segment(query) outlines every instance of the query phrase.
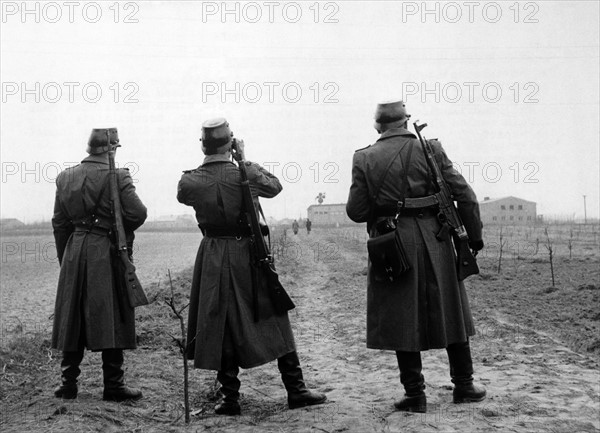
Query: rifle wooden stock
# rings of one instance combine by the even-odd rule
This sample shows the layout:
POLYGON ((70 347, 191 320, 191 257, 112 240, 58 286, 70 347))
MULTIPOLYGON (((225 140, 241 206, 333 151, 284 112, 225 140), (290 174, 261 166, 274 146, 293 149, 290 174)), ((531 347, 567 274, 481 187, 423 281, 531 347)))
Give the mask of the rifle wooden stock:
POLYGON ((479 270, 476 260, 471 251, 468 244, 468 238, 461 238, 455 234, 453 238, 456 254, 457 275, 459 282, 471 275, 478 274, 479 270))
POLYGON ((446 224, 450 227, 456 254, 456 267, 458 280, 461 281, 471 275, 478 274, 479 270, 476 260, 469 247, 469 240, 468 235, 456 208, 450 188, 448 187, 436 162, 431 148, 428 142, 422 137, 420 132, 427 124, 418 125, 415 121, 413 125, 423 149, 428 164, 438 188, 437 197, 441 215, 443 215, 441 223, 446 224))
MULTIPOLYGON (((126 237, 123 222, 117 174, 115 166, 115 152, 114 149, 109 152, 109 180, 112 206, 115 228, 115 240, 121 266, 117 266, 117 278, 121 278, 126 290, 128 302, 132 308, 145 305, 149 303, 138 278, 135 272, 136 269, 129 257, 127 249, 126 237)), ((110 138, 107 132, 107 137, 110 144, 110 138)))
POLYGON ((274 311, 278 314, 282 314, 296 307, 280 282, 274 263, 267 244, 262 233, 258 216, 258 211, 253 200, 244 161, 234 144, 233 154, 240 170, 243 200, 251 232, 251 252, 253 272, 253 283, 255 315, 255 321, 258 321, 258 303, 256 297, 262 278, 266 281, 269 296, 273 306, 274 311))
POLYGON ((280 282, 273 262, 272 261, 268 263, 262 262, 262 268, 267 280, 269 289, 269 293, 275 312, 279 314, 282 314, 295 308, 295 305, 290 297, 280 282))

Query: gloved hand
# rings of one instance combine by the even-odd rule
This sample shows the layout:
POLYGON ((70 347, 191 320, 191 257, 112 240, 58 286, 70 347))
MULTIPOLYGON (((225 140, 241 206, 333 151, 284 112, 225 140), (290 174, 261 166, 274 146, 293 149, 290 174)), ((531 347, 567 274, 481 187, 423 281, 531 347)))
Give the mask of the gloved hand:
POLYGON ((484 244, 483 240, 477 240, 475 241, 469 241, 469 247, 473 252, 477 252, 483 249, 484 248, 484 244))
POLYGON ((133 241, 131 242, 127 242, 127 251, 130 262, 133 263, 133 241))

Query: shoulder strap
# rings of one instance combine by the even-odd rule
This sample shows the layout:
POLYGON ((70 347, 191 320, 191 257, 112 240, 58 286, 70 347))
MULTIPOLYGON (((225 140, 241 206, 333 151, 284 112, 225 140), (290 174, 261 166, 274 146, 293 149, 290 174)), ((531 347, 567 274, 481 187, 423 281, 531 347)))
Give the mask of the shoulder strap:
POLYGON ((383 185, 385 179, 393 163, 400 154, 404 146, 402 146, 398 151, 393 158, 390 159, 383 174, 380 178, 378 182, 376 187, 375 192, 372 197, 373 205, 374 205, 376 200, 383 185))
MULTIPOLYGON (((372 205, 370 211, 370 215, 369 220, 373 222, 375 210, 376 200, 383 185, 383 183, 393 163, 400 154, 404 146, 402 146, 398 151, 394 157, 389 161, 383 174, 379 180, 375 193, 372 197, 372 205)), ((403 208, 404 206, 404 198, 406 193, 407 183, 407 176, 408 170, 413 148, 413 143, 412 140, 409 144, 409 150, 408 148, 407 158, 404 164, 403 164, 405 168, 404 172, 403 183, 401 187, 401 197, 398 203, 398 209, 403 208)))

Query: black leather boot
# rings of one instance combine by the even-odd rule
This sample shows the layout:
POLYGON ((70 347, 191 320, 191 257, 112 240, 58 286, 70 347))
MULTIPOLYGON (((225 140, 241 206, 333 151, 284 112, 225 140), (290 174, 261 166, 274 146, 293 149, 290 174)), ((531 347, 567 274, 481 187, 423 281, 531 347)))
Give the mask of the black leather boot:
POLYGON ((453 393, 453 403, 463 403, 478 402, 484 400, 486 396, 486 392, 485 388, 473 384, 473 367, 469 343, 467 340, 466 342, 452 344, 447 347, 447 351, 449 360, 451 379, 455 386, 453 393))
POLYGON ((241 383, 238 378, 239 368, 237 365, 228 365, 226 369, 219 370, 217 374, 217 379, 221 385, 220 389, 221 399, 219 403, 215 407, 215 413, 221 415, 239 415, 241 412, 241 408, 239 402, 239 391, 241 383))
POLYGON ((142 398, 142 392, 136 389, 126 387, 124 383, 124 373, 122 368, 123 362, 123 351, 120 349, 107 349, 102 351, 103 370, 104 384, 103 400, 110 401, 114 401, 118 402, 128 400, 138 400, 142 398))
POLYGON ((297 353, 295 351, 278 358, 278 367, 281 374, 281 377, 288 394, 288 405, 290 409, 294 409, 313 405, 323 404, 327 399, 325 394, 313 392, 308 390, 305 384, 297 353))
POLYGON ((223 339, 221 361, 221 367, 217 374, 217 379, 221 386, 219 390, 221 397, 219 402, 215 407, 215 413, 221 415, 238 415, 242 412, 239 402, 239 396, 240 382, 238 378, 239 368, 239 364, 229 324, 226 322, 223 339))
POLYGON ((63 357, 61 363, 61 378, 62 384, 54 390, 55 397, 66 399, 76 399, 78 391, 77 383, 77 379, 81 371, 79 366, 83 358, 84 352, 82 348, 78 351, 63 352, 63 357))
POLYGON ((396 353, 400 374, 400 380, 405 390, 405 396, 399 401, 393 404, 398 411, 425 413, 427 409, 427 403, 426 399, 424 378, 422 374, 422 366, 420 352, 413 352, 397 351, 396 353))

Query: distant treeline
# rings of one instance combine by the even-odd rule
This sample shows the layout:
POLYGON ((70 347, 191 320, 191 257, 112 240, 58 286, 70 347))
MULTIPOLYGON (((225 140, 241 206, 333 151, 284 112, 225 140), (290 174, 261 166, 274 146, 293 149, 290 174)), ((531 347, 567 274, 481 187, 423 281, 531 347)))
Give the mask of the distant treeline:
MULTIPOLYGON (((45 234, 43 233, 51 234, 53 230, 52 225, 50 221, 46 221, 14 226, 0 226, 0 233, 3 235, 16 235, 45 234)), ((137 230, 144 232, 195 232, 200 229, 195 225, 187 224, 179 224, 175 226, 167 225, 161 222, 153 221, 149 221, 137 230)), ((550 226, 581 226, 598 227, 600 224, 600 220, 595 218, 594 219, 588 218, 586 223, 580 220, 553 218, 545 218, 542 224, 536 224, 537 227, 550 226)), ((274 228, 277 227, 286 228, 291 227, 291 221, 288 225, 286 222, 271 222, 270 226, 274 228)), ((507 227, 512 226, 509 224, 486 224, 487 227, 498 227, 502 226, 507 227)), ((303 227, 303 220, 299 220, 300 227, 303 227)), ((325 227, 331 227, 334 225, 328 225, 325 227)), ((323 225, 312 225, 314 227, 323 225)))

